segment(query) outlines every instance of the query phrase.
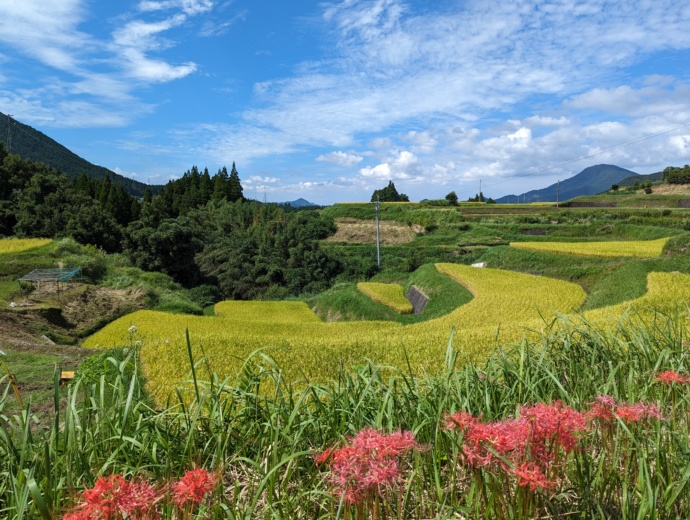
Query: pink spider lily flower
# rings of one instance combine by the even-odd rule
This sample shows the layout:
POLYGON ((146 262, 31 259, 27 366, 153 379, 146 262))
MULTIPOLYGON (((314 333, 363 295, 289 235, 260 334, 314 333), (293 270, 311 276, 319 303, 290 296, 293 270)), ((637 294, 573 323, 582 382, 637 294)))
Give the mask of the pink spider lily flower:
POLYGON ((485 423, 477 423, 470 427, 463 440, 463 452, 469 465, 476 467, 484 467, 496 463, 505 467, 504 459, 519 460, 524 452, 530 432, 530 426, 526 420, 521 418, 485 423))
POLYGON ((619 403, 614 400, 611 396, 600 396, 591 404, 591 408, 587 415, 590 420, 594 419, 598 419, 605 423, 613 423, 619 418, 627 424, 635 423, 650 419, 664 420, 664 418, 657 404, 642 401, 633 404, 619 403))
POLYGON ((604 422, 610 422, 615 421, 616 417, 615 411, 618 406, 618 404, 612 396, 606 395, 601 395, 596 397, 594 401, 590 403, 590 409, 586 416, 591 420, 598 419, 604 422))
POLYGON ((480 422, 480 418, 472 416, 470 413, 460 411, 445 417, 446 424, 445 425, 445 429, 451 430, 457 428, 464 432, 480 422))

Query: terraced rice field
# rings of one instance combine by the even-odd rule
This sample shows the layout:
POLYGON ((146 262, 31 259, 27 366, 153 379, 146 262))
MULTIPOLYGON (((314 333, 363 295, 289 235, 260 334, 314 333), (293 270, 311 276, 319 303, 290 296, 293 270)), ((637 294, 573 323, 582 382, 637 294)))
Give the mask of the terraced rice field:
POLYGON ((471 302, 440 318, 408 326, 390 322, 322 322, 301 302, 225 302, 218 305, 218 316, 208 317, 169 314, 151 311, 140 311, 119 319, 89 338, 84 345, 91 348, 106 348, 139 340, 143 345, 141 356, 152 394, 163 402, 176 384, 185 380, 189 372, 189 362, 184 340, 184 329, 189 328, 197 359, 206 356, 213 371, 227 375, 237 374, 247 357, 258 349, 267 348, 285 370, 285 378, 294 381, 337 376, 340 364, 350 367, 370 360, 382 365, 403 366, 406 354, 416 372, 437 371, 443 364, 445 349, 452 327, 457 329, 454 345, 468 359, 482 360, 494 347, 495 343, 519 341, 525 335, 535 335, 557 313, 573 312, 584 301, 585 293, 579 286, 563 281, 506 271, 473 268, 455 264, 437 264, 438 269, 464 285, 476 296, 471 302))
POLYGON ((539 251, 586 256, 615 257, 626 257, 649 258, 661 256, 664 247, 669 237, 648 241, 613 241, 591 242, 511 242, 510 246, 515 248, 539 251))
POLYGON ((373 300, 387 306, 391 309, 400 314, 410 314, 414 311, 412 305, 407 299, 404 294, 404 289, 401 285, 395 284, 378 283, 372 282, 362 282, 357 284, 357 289, 364 294, 373 300))
MULTIPOLYGON (((295 382, 336 377, 341 365, 351 367, 370 360, 382 366, 405 366, 408 360, 415 373, 438 372, 443 365, 445 350, 452 327, 456 328, 453 347, 459 352, 460 360, 482 361, 497 345, 513 343, 525 338, 535 339, 557 314, 567 314, 579 309, 586 295, 580 286, 564 281, 508 271, 481 269, 455 264, 437 264, 437 269, 468 288, 475 295, 473 300, 441 318, 406 326, 391 322, 321 322, 304 303, 296 302, 225 302, 218 304, 216 317, 175 315, 151 311, 139 311, 115 321, 88 339, 84 346, 92 348, 105 348, 142 341, 141 357, 150 393, 163 404, 172 390, 188 379, 189 361, 184 335, 185 328, 189 329, 196 360, 205 358, 206 362, 197 364, 197 372, 212 371, 229 378, 239 373, 248 357, 259 349, 271 355, 281 366, 286 381, 295 382)), ((653 305, 669 309, 690 300, 690 275, 655 273, 649 276, 649 293, 636 301, 585 313, 585 320, 605 320, 613 326, 618 318, 630 308, 645 315, 653 305)))
POLYGON ((316 322, 321 324, 321 320, 302 302, 260 301, 224 301, 215 304, 215 316, 230 320, 250 324, 275 323, 279 324, 316 322))
POLYGON ((0 239, 0 254, 13 254, 36 248, 41 247, 50 243, 53 239, 42 239, 38 238, 20 239, 10 238, 12 239, 0 239))

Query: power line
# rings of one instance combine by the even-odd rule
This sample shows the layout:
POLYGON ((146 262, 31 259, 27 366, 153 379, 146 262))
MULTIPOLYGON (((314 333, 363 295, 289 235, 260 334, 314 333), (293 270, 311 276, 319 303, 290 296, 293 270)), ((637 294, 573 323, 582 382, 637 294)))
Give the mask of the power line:
POLYGON ((8 135, 8 152, 11 153, 11 121, 13 116, 11 114, 7 114, 8 135))

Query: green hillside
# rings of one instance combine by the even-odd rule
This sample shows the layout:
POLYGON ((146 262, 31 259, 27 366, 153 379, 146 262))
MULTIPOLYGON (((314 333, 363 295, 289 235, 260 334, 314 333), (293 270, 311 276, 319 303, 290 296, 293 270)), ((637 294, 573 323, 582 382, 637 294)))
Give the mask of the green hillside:
MULTIPOLYGON (((46 164, 51 167, 64 173, 71 178, 76 178, 82 174, 100 180, 107 176, 113 181, 122 185, 129 194, 139 197, 143 197, 147 185, 138 181, 120 175, 104 167, 93 164, 74 153, 48 136, 37 130, 16 120, 9 118, 11 125, 11 148, 9 141, 10 133, 6 131, 0 133, 0 141, 7 149, 23 158, 46 164)), ((0 111, 0 120, 6 127, 8 116, 0 111)), ((150 186, 151 191, 155 194, 160 190, 160 186, 150 186)))

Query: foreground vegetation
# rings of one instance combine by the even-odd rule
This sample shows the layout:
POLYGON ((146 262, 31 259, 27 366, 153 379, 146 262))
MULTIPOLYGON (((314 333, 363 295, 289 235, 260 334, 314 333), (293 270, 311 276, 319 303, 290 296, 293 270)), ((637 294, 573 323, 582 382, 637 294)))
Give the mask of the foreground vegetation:
POLYGON ((6 381, 0 404, 0 514, 5 518, 52 518, 86 502, 82 490, 91 488, 91 508, 109 498, 103 489, 119 481, 124 489, 171 490, 172 497, 149 502, 165 518, 440 518, 533 518, 572 515, 589 518, 682 518, 690 512, 688 440, 690 403, 687 331, 681 324, 688 308, 674 314, 633 321, 621 320, 615 334, 565 321, 535 342, 496 350, 482 366, 461 362, 449 344, 442 358, 443 371, 435 377, 413 377, 407 370, 363 365, 355 371, 342 371, 336 380, 296 389, 285 382, 282 367, 264 352, 247 359, 236 378, 200 380, 198 368, 213 360, 197 358, 180 394, 172 393, 165 407, 152 407, 139 380, 135 350, 119 349, 93 357, 70 388, 67 409, 56 407, 54 417, 38 424, 28 402, 21 413, 9 417, 4 410, 14 394, 6 381), (212 484, 195 504, 180 510, 174 506, 174 491, 191 470, 204 468, 212 484), (521 450, 513 443, 527 434, 530 450, 521 450), (384 461, 388 473, 377 473, 375 460, 384 461), (268 396, 262 389, 267 386, 275 390, 268 396))

